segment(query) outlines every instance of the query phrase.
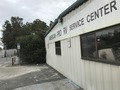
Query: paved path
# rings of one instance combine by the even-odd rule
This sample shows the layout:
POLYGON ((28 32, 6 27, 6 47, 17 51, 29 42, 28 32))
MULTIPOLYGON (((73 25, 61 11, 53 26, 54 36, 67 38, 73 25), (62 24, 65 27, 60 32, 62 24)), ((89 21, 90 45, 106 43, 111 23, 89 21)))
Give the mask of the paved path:
POLYGON ((18 66, 11 66, 11 63, 10 58, 6 60, 5 57, 4 59, 0 59, 0 66, 1 64, 0 69, 0 90, 81 90, 77 85, 66 78, 55 70, 49 66, 45 64, 39 65, 34 65, 18 66))
POLYGON ((37 84, 24 87, 16 89, 13 90, 81 90, 83 89, 79 89, 81 88, 75 84, 68 79, 62 79, 64 80, 60 80, 49 82, 43 83, 41 84, 37 84))

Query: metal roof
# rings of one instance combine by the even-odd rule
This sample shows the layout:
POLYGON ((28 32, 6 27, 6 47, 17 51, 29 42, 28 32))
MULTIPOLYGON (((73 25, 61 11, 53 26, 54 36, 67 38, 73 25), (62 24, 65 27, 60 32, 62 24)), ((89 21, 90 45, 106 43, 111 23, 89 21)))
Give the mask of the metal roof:
POLYGON ((58 22, 59 19, 63 19, 62 18, 73 10, 81 5, 87 1, 89 0, 78 0, 74 3, 64 11, 59 15, 57 19, 56 18, 53 24, 47 32, 46 31, 45 38, 49 33, 54 27, 58 22))

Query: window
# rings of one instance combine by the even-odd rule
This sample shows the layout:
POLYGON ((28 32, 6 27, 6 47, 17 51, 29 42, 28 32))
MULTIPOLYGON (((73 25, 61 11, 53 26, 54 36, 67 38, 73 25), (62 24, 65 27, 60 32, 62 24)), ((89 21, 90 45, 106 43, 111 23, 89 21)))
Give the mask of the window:
POLYGON ((82 35, 81 36, 81 47, 82 55, 81 53, 82 58, 94 59, 94 60, 109 62, 120 62, 120 25, 117 25, 115 26, 103 29, 99 31, 93 32, 95 33, 89 33, 82 35))
POLYGON ((58 42, 55 42, 55 45, 56 55, 61 55, 61 45, 60 41, 56 41, 58 42))
POLYGON ((82 55, 83 57, 94 58, 95 57, 94 52, 96 51, 95 42, 95 34, 88 34, 90 35, 86 35, 81 37, 82 43, 82 55))

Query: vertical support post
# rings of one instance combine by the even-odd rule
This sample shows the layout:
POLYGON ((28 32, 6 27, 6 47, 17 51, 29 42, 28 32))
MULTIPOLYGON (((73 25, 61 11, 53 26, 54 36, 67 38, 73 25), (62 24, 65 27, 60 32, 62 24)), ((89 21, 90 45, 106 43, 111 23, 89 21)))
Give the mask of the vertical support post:
POLYGON ((18 49, 19 61, 20 59, 20 49, 18 49))
POLYGON ((21 63, 20 56, 20 43, 17 43, 17 48, 19 60, 19 63, 21 63))
POLYGON ((14 64, 14 58, 12 58, 12 67, 14 64))

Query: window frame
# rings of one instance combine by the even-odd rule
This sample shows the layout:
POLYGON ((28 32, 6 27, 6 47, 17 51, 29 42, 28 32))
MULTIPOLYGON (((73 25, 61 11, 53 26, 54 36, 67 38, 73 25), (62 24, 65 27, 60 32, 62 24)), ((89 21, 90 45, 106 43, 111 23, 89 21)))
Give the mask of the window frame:
POLYGON ((55 44, 55 54, 61 56, 61 41, 56 41, 55 44))
MULTIPOLYGON (((115 24, 117 25, 114 25, 107 27, 94 31, 83 34, 80 35, 80 44, 81 48, 80 46, 81 52, 81 59, 86 60, 98 62, 103 63, 115 65, 119 65, 118 66, 120 65, 120 61, 119 61, 115 59, 115 61, 112 61, 98 58, 98 53, 97 42, 96 37, 97 39, 96 33, 98 32, 108 30, 106 29, 117 27, 119 25, 120 27, 120 24, 115 24), (97 56, 97 58, 83 57, 83 53, 82 42, 82 37, 85 36, 92 34, 94 33, 95 37, 95 44, 97 56)), ((113 51, 113 53, 114 53, 114 52, 113 51)), ((87 56, 88 56, 88 55, 87 54, 87 56)))

